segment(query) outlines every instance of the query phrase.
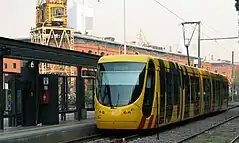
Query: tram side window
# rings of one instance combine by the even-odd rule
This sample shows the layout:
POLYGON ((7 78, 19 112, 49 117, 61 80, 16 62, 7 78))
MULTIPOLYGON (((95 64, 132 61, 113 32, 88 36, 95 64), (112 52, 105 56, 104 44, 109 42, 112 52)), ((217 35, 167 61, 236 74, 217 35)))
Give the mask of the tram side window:
POLYGON ((179 95, 180 93, 180 88, 182 88, 182 82, 183 84, 182 77, 182 71, 181 67, 177 64, 177 72, 179 83, 179 95))
POLYGON ((179 72, 174 72, 173 75, 174 89, 174 94, 175 98, 174 102, 175 100, 174 104, 179 104, 179 95, 180 97, 179 93, 180 95, 179 89, 180 91, 180 77, 179 72))
POLYGON ((184 88, 184 78, 183 77, 184 73, 182 68, 180 68, 180 87, 183 88, 184 88))
POLYGON ((210 101, 211 93, 211 88, 212 88, 211 84, 210 79, 207 79, 208 92, 208 95, 207 95, 210 101))
POLYGON ((219 83, 219 95, 220 93, 219 97, 220 101, 219 100, 220 104, 222 99, 223 101, 223 81, 220 80, 219 83))
POLYGON ((227 97, 227 91, 228 93, 227 88, 227 84, 224 80, 223 85, 223 95, 222 96, 224 101, 227 97))
POLYGON ((228 99, 229 93, 229 89, 227 81, 225 84, 225 99, 228 99))
POLYGON ((217 103, 218 102, 219 92, 218 93, 219 89, 219 83, 218 85, 219 81, 217 80, 215 80, 215 103, 217 103))
POLYGON ((221 85, 221 81, 219 79, 218 83, 218 87, 217 88, 218 94, 217 99, 220 104, 221 94, 221 87, 222 89, 221 85))
POLYGON ((172 105, 174 102, 174 98, 173 93, 174 95, 173 82, 173 76, 171 75, 173 75, 171 70, 167 71, 166 74, 167 88, 166 86, 167 90, 167 101, 168 105, 172 105))
POLYGON ((220 79, 218 82, 218 87, 219 85, 218 90, 218 95, 219 93, 218 100, 219 104, 221 101, 220 102, 222 95, 222 81, 220 79))
POLYGON ((189 76, 185 75, 184 74, 185 88, 185 103, 188 104, 190 103, 190 87, 189 80, 189 76))
POLYGON ((166 91, 165 84, 165 80, 166 82, 165 77, 166 79, 165 75, 165 71, 162 69, 165 67, 160 67, 160 90, 161 98, 163 98, 164 100, 165 94, 165 89, 166 91))
POLYGON ((225 95, 225 84, 223 80, 221 83, 221 100, 224 100, 225 97, 224 93, 225 95))
POLYGON ((226 83, 226 97, 228 100, 229 96, 229 85, 230 84, 226 83))
POLYGON ((228 83, 225 83, 225 99, 227 99, 229 94, 229 90, 228 83))
POLYGON ((203 79, 204 83, 204 101, 206 105, 209 105, 210 101, 208 100, 210 100, 211 88, 210 84, 210 80, 206 78, 203 79))
POLYGON ((199 100, 200 92, 200 84, 199 77, 195 77, 195 95, 196 101, 199 100))
POLYGON ((216 82, 213 78, 212 82, 213 84, 213 104, 217 103, 215 102, 216 98, 215 99, 216 95, 216 82))
POLYGON ((196 101, 195 90, 196 87, 195 86, 196 82, 195 84, 195 77, 191 76, 190 75, 191 82, 190 87, 191 85, 191 102, 194 103, 196 101))
POLYGON ((206 86, 207 83, 205 78, 203 78, 203 92, 204 104, 207 100, 206 96, 207 94, 207 84, 206 86))
POLYGON ((166 86, 165 81, 166 83, 165 69, 163 64, 160 64, 160 72, 159 70, 160 76, 160 80, 159 78, 160 82, 160 121, 161 123, 164 119, 165 102, 165 100, 166 86))
POLYGON ((228 100, 229 96, 229 86, 227 81, 226 88, 226 97, 228 100))
POLYGON ((223 81, 223 93, 222 97, 224 101, 226 98, 227 90, 226 89, 226 85, 227 85, 225 81, 223 81))

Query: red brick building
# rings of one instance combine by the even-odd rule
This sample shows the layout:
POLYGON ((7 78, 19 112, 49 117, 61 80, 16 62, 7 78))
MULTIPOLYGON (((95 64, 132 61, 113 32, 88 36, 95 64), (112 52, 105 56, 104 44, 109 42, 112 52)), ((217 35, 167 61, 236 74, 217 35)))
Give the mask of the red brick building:
POLYGON ((20 60, 12 59, 4 58, 3 61, 4 62, 3 67, 3 71, 6 72, 16 73, 20 73, 21 69, 20 70, 21 66, 21 61, 20 60))
MULTIPOLYGON (((110 40, 106 40, 103 38, 84 35, 78 35, 76 34, 74 38, 75 44, 75 48, 77 51, 94 54, 101 55, 116 55, 120 53, 123 53, 123 44, 110 40)), ((186 64, 187 66, 187 56, 179 53, 170 53, 163 50, 165 48, 161 47, 149 47, 147 48, 139 46, 133 45, 127 45, 127 54, 145 54, 160 57, 164 59, 178 62, 182 64, 186 64)), ((226 62, 226 63, 221 61, 211 62, 207 62, 203 61, 201 62, 202 68, 212 71, 217 71, 218 73, 225 74, 229 79, 231 82, 231 75, 232 67, 230 63, 226 62)), ((20 60, 4 59, 4 65, 6 65, 6 67, 4 67, 4 71, 11 72, 20 72, 20 68, 21 64, 20 60)), ((194 65, 194 60, 198 58, 196 57, 190 57, 190 61, 191 65, 194 65)), ((30 41, 30 39, 19 39, 25 41, 30 41)), ((110 38, 113 39, 115 38, 110 38)))
MULTIPOLYGON (((212 66, 212 69, 211 70, 218 73, 222 74, 228 77, 230 84, 232 81, 232 70, 233 68, 231 63, 229 62, 231 61, 223 61, 217 60, 219 61, 215 61, 211 62, 212 66)), ((238 66, 236 66, 235 65, 234 70, 237 71, 238 70, 238 66)), ((238 72, 234 72, 236 73, 238 72)))
MULTIPOLYGON (((78 51, 95 54, 100 55, 116 55, 120 53, 120 52, 123 53, 123 44, 119 43, 113 41, 105 40, 102 38, 97 38, 86 36, 79 35, 75 36, 75 46, 77 51, 78 51)), ((127 54, 137 54, 135 53, 141 54, 145 54, 160 57, 164 59, 178 62, 182 64, 186 64, 187 66, 187 57, 188 56, 177 53, 172 53, 166 52, 162 50, 158 50, 151 48, 146 48, 138 46, 131 45, 127 45, 127 54)), ((201 64, 202 68, 222 74, 223 74, 228 77, 228 78, 231 83, 231 77, 232 67, 230 63, 230 61, 213 61, 209 62, 205 61, 202 61, 201 64)), ((197 59, 197 57, 190 57, 190 61, 191 65, 194 65, 194 59, 197 59)))

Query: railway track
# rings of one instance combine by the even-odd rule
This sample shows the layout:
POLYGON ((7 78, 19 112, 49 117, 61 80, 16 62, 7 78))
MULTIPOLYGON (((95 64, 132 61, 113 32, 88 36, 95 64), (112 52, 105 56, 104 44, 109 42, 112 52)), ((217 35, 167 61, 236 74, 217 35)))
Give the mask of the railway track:
MULTIPOLYGON (((92 142, 92 143, 96 142, 113 143, 122 143, 129 142, 136 139, 148 136, 156 135, 157 133, 154 132, 150 133, 145 134, 147 135, 139 134, 123 135, 119 136, 111 135, 105 135, 102 131, 102 133, 92 135, 75 139, 73 140, 62 142, 63 143, 79 143, 92 142)), ((239 118, 239 115, 235 116, 234 116, 218 124, 214 125, 214 126, 202 131, 203 132, 197 133, 187 138, 180 141, 180 143, 183 142, 187 141, 201 134, 205 133, 205 132, 213 129, 230 121, 236 118, 239 118)), ((239 108, 239 106, 232 106, 234 107, 230 107, 227 109, 225 110, 230 110, 235 108, 239 108)), ((236 141, 238 141, 239 135, 235 140, 234 142, 232 142, 230 143, 235 143, 235 142, 236 141)))
POLYGON ((84 141, 84 143, 87 142, 93 141, 104 137, 103 135, 105 134, 102 133, 98 133, 100 134, 96 134, 88 136, 82 137, 67 141, 63 142, 60 143, 83 143, 84 141))
POLYGON ((132 135, 126 136, 119 138, 114 138, 110 140, 110 143, 125 143, 133 140, 139 137, 141 137, 141 135, 139 134, 136 134, 132 135))
POLYGON ((234 143, 239 142, 239 135, 238 135, 230 141, 230 143, 234 143))
MULTIPOLYGON (((194 134, 184 139, 183 139, 177 143, 182 143, 190 140, 209 131, 214 129, 227 123, 235 119, 239 118, 239 114, 237 115, 232 117, 227 119, 227 120, 221 122, 215 125, 211 126, 211 127, 201 131, 201 132, 194 134)), ((239 136, 237 136, 229 143, 235 143, 235 140, 236 142, 239 138, 239 136)), ((235 106, 234 108, 236 108, 235 106)), ((232 107, 231 109, 233 109, 232 107)))
MULTIPOLYGON (((166 142, 170 143, 171 142, 184 142, 183 139, 187 138, 192 135, 200 132, 208 128, 226 120, 238 114, 239 106, 237 105, 233 105, 235 106, 229 106, 229 108, 224 110, 224 111, 228 111, 230 112, 221 113, 211 116, 209 115, 208 117, 197 120, 181 125, 180 125, 175 128, 170 128, 165 130, 161 132, 157 132, 154 134, 138 139, 132 141, 129 143, 144 143, 149 141, 150 142, 162 142, 162 143, 166 142), (157 133, 159 136, 159 140, 157 139, 156 135, 157 133)), ((239 118, 238 118, 216 129, 216 133, 215 130, 206 132, 206 133, 197 137, 189 139, 187 142, 185 139, 185 142, 192 143, 213 142, 214 139, 216 141, 214 142, 219 142, 224 141, 227 143, 229 143, 235 136, 239 135, 239 125, 237 125, 237 122, 239 122, 239 118), (221 134, 221 130, 225 130, 224 131, 221 134), (233 126, 234 124, 238 126, 233 126), (230 135, 225 135, 225 134, 229 134, 230 135), (225 129, 225 125, 227 128, 225 129), (223 138, 223 140, 220 139, 223 138)))
POLYGON ((141 136, 138 134, 125 135, 121 135, 115 136, 117 135, 111 135, 107 134, 107 135, 104 133, 100 133, 98 134, 92 135, 83 137, 68 141, 62 142, 60 143, 81 143, 92 142, 96 142, 113 143, 121 143, 130 141, 135 139, 141 136))

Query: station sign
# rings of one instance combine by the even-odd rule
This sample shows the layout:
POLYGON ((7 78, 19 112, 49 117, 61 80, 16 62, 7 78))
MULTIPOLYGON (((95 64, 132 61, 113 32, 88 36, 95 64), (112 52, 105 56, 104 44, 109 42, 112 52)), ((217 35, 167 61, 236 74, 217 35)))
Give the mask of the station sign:
POLYGON ((49 78, 48 77, 44 77, 43 80, 44 90, 48 90, 49 80, 49 78))
POLYGON ((43 80, 43 85, 48 85, 49 83, 49 78, 48 77, 44 77, 43 80))
POLYGON ((95 77, 96 75, 96 71, 84 70, 82 72, 82 76, 91 76, 95 77))

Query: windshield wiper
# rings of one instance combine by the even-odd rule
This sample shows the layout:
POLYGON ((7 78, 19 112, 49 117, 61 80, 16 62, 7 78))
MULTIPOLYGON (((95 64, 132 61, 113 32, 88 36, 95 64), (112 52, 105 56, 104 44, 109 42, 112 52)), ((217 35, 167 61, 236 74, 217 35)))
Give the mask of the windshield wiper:
POLYGON ((108 97, 109 101, 109 104, 112 110, 113 108, 114 110, 114 106, 112 104, 110 90, 109 85, 104 84, 106 85, 105 86, 106 90, 104 90, 104 95, 105 93, 108 97))
POLYGON ((117 104, 116 106, 118 106, 119 98, 120 95, 118 91, 118 93, 117 104))

